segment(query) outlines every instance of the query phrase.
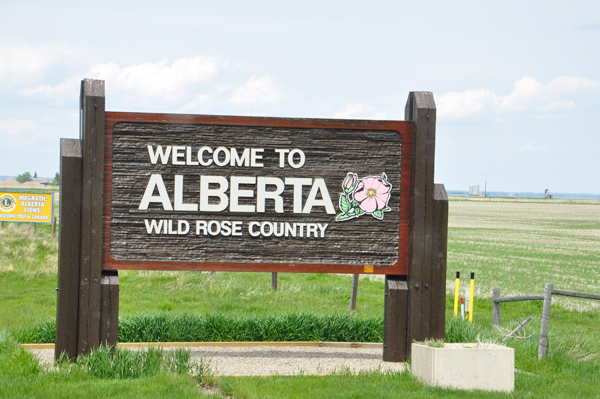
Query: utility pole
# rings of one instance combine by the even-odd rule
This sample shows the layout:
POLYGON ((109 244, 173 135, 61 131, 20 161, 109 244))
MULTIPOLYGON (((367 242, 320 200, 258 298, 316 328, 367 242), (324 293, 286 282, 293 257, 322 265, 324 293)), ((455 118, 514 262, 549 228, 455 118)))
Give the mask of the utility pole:
POLYGON ((485 175, 485 181, 484 192, 484 196, 487 197, 487 175, 485 175))

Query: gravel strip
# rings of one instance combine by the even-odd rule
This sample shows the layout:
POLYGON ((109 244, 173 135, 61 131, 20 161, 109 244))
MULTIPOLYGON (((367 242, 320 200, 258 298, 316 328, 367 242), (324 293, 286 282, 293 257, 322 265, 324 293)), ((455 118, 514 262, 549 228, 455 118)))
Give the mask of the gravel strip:
MULTIPOLYGON (((303 375, 324 375, 339 372, 349 371, 353 373, 375 370, 399 372, 404 370, 405 363, 382 362, 382 348, 343 348, 321 347, 303 347, 299 346, 285 347, 256 346, 250 347, 218 347, 212 346, 191 348, 191 355, 195 358, 201 358, 210 359, 210 367, 216 375, 231 376, 303 375)), ((30 351, 35 354, 46 364, 53 365, 54 351, 47 349, 35 349, 30 351)), ((171 350, 174 348, 165 348, 164 351, 171 350)))

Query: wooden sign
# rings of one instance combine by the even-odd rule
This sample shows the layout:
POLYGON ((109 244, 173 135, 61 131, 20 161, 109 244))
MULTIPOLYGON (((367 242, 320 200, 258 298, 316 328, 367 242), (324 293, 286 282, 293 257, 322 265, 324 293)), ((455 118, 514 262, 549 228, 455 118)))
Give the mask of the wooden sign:
POLYGON ((0 191, 0 221, 35 223, 52 223, 53 207, 53 193, 12 191, 0 191))
POLYGON ((120 113, 106 112, 105 177, 105 239, 104 269, 218 270, 317 272, 403 274, 408 270, 408 213, 410 196, 411 148, 412 123, 404 121, 362 121, 120 113))
POLYGON ((384 330, 384 360, 403 361, 409 357, 412 339, 444 338, 446 253, 448 204, 444 185, 434 185, 436 107, 431 92, 410 92, 405 110, 405 121, 302 119, 105 112, 104 81, 85 79, 81 85, 80 139, 61 139, 61 213, 58 278, 56 358, 64 352, 74 358, 103 344, 114 346, 118 341, 119 269, 350 273, 385 273, 384 330))

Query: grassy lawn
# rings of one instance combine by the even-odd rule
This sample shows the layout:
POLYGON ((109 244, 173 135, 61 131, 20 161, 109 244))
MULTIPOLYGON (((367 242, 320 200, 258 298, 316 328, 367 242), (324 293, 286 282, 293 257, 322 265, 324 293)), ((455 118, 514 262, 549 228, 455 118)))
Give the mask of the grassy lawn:
MULTIPOLYGON (((455 272, 460 270, 463 277, 461 295, 467 285, 469 272, 476 272, 475 324, 454 335, 455 323, 451 322, 452 296, 447 297, 447 339, 499 341, 528 316, 534 320, 507 345, 515 348, 516 368, 524 372, 515 374, 516 392, 510 395, 425 388, 408 374, 367 373, 356 376, 343 373, 331 376, 220 378, 217 383, 223 395, 232 395, 237 398, 293 398, 320 397, 385 398, 389 397, 430 398, 444 397, 479 398, 595 398, 600 397, 600 330, 600 302, 554 297, 550 323, 549 356, 541 362, 536 358, 542 301, 502 304, 502 328, 491 328, 491 289, 500 286, 502 295, 542 294, 546 282, 554 282, 554 288, 600 294, 600 205, 591 203, 468 201, 450 201, 447 293, 453 293, 455 272)), ((194 377, 164 372, 138 378, 106 379, 74 373, 67 376, 41 368, 27 353, 19 350, 10 335, 19 329, 36 326, 55 318, 57 242, 50 237, 50 226, 38 226, 35 236, 30 225, 17 226, 11 223, 0 230, 0 339, 7 349, 0 355, 0 397, 80 397, 84 391, 88 397, 197 397, 203 395, 194 377)), ((369 276, 360 280, 357 312, 349 311, 351 276, 312 274, 279 274, 279 290, 271 293, 269 273, 136 272, 120 271, 120 315, 125 319, 158 314, 162 317, 190 315, 264 318, 308 312, 317 316, 343 315, 362 320, 381 319, 383 314, 383 279, 379 276, 369 276)))

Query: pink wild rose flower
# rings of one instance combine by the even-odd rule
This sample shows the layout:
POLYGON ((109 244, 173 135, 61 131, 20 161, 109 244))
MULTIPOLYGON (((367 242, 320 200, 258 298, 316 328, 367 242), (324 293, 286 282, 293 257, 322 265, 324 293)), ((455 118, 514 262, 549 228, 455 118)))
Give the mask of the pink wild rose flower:
POLYGON ((360 209, 367 213, 372 213, 378 210, 384 209, 387 205, 390 195, 391 185, 379 177, 366 177, 359 182, 354 193, 354 198, 359 204, 360 209))

